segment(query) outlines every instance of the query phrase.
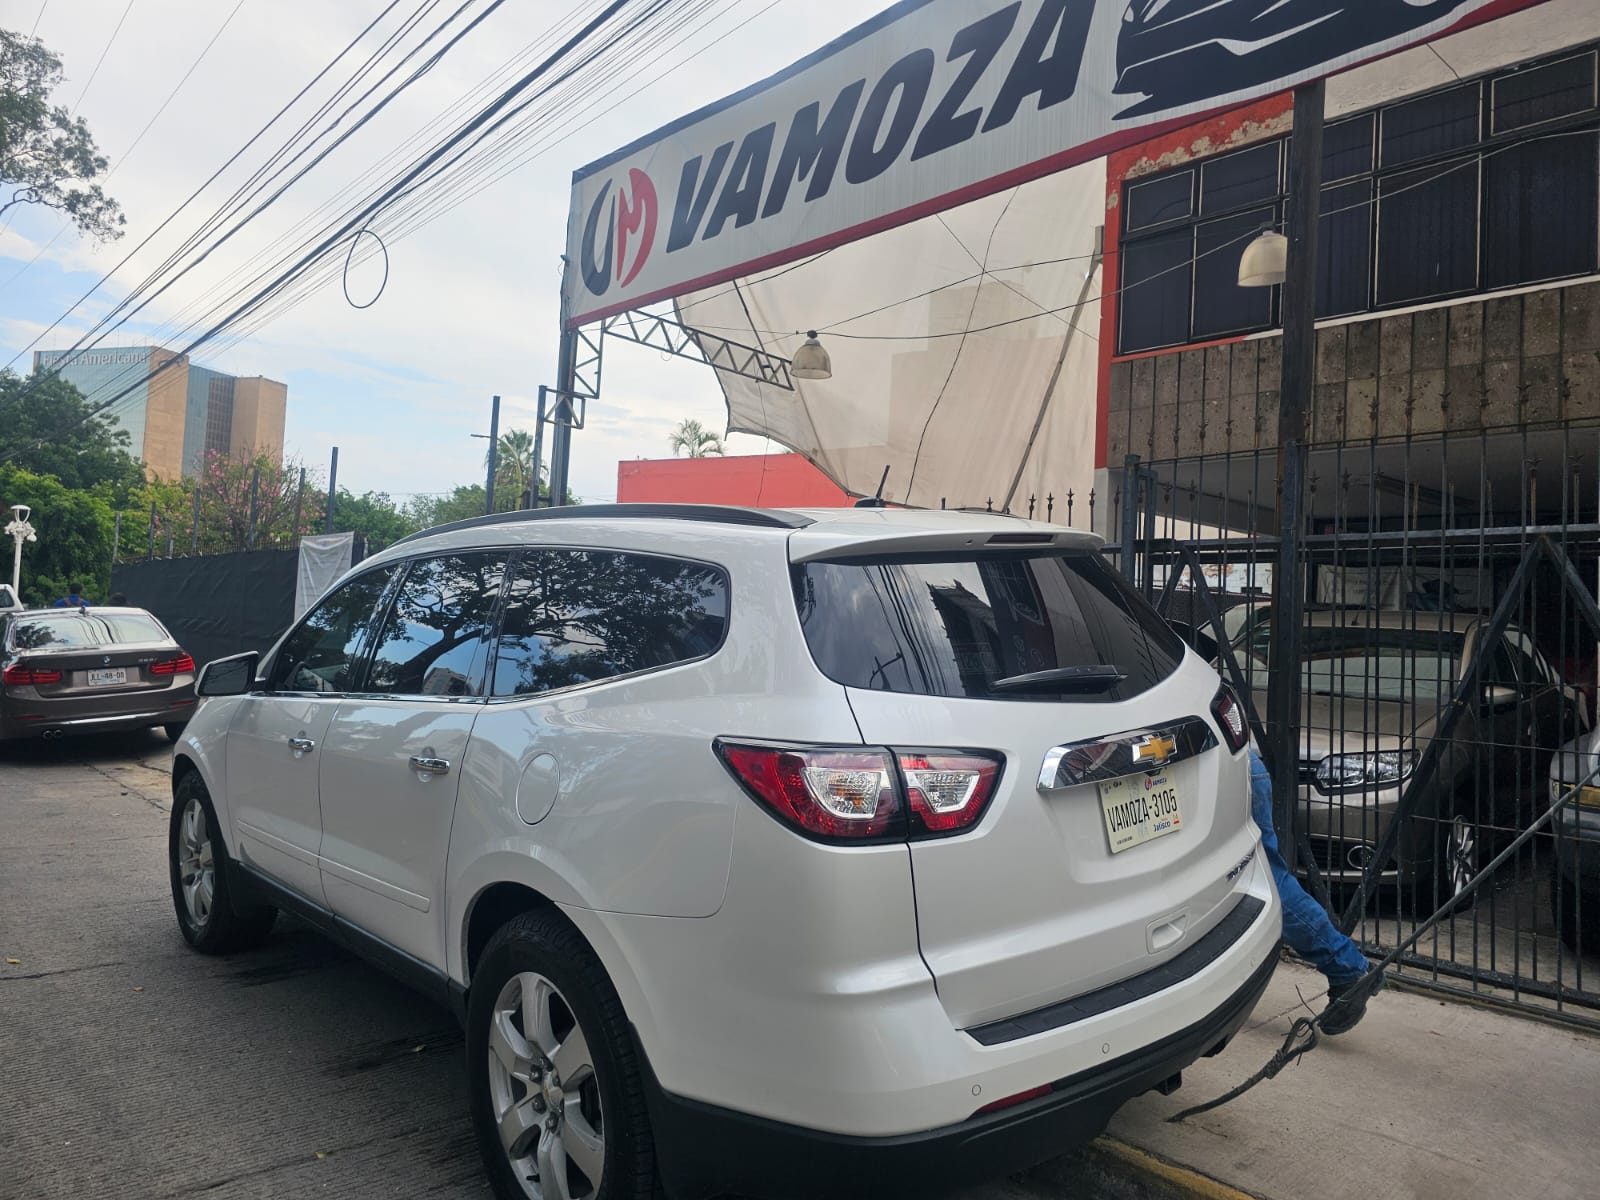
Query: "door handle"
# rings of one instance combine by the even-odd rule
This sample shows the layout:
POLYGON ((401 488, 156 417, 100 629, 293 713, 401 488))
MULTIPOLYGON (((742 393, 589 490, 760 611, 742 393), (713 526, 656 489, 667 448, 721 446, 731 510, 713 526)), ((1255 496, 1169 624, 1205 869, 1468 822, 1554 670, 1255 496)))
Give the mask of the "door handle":
POLYGON ((298 755, 312 752, 315 748, 316 744, 314 740, 303 736, 292 736, 287 739, 289 748, 298 755))
POLYGON ((410 767, 420 773, 434 775, 446 775, 450 769, 451 764, 447 759, 423 755, 412 755, 410 759, 410 767))

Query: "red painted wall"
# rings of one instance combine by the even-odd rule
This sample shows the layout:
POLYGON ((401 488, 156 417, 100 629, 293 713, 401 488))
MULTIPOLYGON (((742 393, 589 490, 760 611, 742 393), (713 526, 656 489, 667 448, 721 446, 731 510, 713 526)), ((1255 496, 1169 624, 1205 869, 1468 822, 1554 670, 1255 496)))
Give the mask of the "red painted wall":
POLYGON ((800 454, 786 454, 619 461, 617 496, 618 502, 705 503, 773 507, 840 507, 852 505, 852 498, 800 454))

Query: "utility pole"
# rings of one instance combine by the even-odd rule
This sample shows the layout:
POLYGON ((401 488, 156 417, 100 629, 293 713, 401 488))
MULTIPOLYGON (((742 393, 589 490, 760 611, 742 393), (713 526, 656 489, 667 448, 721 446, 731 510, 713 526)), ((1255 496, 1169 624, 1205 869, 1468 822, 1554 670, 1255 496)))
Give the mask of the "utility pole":
POLYGON ((333 446, 331 452, 329 481, 326 501, 325 524, 325 533, 331 534, 333 530, 335 497, 336 493, 338 458, 338 446, 333 446))
POLYGON ((258 509, 259 481, 259 465, 252 470, 250 497, 249 520, 247 547, 253 550, 256 544, 258 509))
POLYGON ((147 550, 147 561, 153 560, 154 556, 157 521, 157 503, 153 500, 151 504, 149 522, 147 550))
POLYGON ((564 263, 556 392, 554 400, 550 477, 550 497, 552 507, 564 504, 568 489, 571 436, 571 398, 574 390, 577 341, 577 331, 567 327, 568 311, 566 301, 565 272, 571 269, 571 263, 564 263))
POLYGON ((546 419, 546 402, 547 388, 541 385, 538 391, 532 463, 532 479, 530 490, 529 508, 538 508, 541 504, 541 484, 544 430, 546 419))
POLYGON ((1287 255, 1282 293, 1282 362, 1279 407, 1279 451, 1278 544, 1273 583, 1266 719, 1269 736, 1275 829, 1286 857, 1294 855, 1301 720, 1301 671, 1297 660, 1304 604, 1305 578, 1300 556, 1303 516, 1306 416, 1312 391, 1315 355, 1315 293, 1325 97, 1324 83, 1319 80, 1295 88, 1291 162, 1286 210, 1287 255))
POLYGON ((291 538, 294 545, 298 546, 301 533, 301 527, 304 493, 306 481, 306 470, 303 466, 299 472, 299 479, 296 496, 294 520, 291 532, 291 538))
POLYGON ((191 534, 191 556, 198 555, 201 508, 203 481, 203 474, 195 487, 193 504, 191 534))
POLYGON ((490 443, 487 456, 486 493, 486 516, 495 513, 494 504, 498 446, 498 432, 501 396, 495 394, 492 398, 491 421, 489 436, 490 443))

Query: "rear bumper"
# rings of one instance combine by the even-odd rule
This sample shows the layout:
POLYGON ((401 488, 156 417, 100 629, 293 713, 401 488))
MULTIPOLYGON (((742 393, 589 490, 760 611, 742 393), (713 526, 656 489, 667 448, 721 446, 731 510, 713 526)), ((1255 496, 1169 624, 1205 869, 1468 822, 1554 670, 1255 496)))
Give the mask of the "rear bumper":
POLYGON ((856 1137, 803 1128, 676 1096, 660 1087, 641 1046, 638 1050, 661 1171, 670 1196, 693 1200, 729 1191, 774 1198, 924 1196, 1019 1170, 1075 1149, 1099 1134, 1121 1104, 1167 1080, 1204 1055, 1218 1051, 1247 1018, 1264 991, 1278 960, 1274 952, 1216 1009, 1177 1033, 1102 1065, 1054 1082, 1050 1093, 1006 1109, 929 1131, 882 1137, 856 1137))
POLYGON ((185 723, 194 715, 196 704, 191 683, 167 689, 141 691, 106 697, 92 705, 79 700, 62 702, 8 697, 0 704, 0 739, 36 738, 52 732, 69 734, 107 732, 185 723))

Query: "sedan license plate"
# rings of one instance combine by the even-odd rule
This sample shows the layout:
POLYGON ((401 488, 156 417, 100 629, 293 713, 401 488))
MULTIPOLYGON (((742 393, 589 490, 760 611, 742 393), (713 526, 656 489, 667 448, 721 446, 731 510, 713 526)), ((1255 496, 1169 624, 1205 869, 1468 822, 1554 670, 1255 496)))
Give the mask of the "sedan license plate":
POLYGON ((1099 793, 1110 851, 1115 854, 1156 838, 1177 832, 1182 826, 1180 794, 1172 772, 1159 771, 1150 774, 1126 776, 1100 783, 1099 793))
POLYGON ((90 687, 101 687, 121 685, 127 682, 126 669, 119 667, 93 670, 87 671, 87 682, 90 687))

